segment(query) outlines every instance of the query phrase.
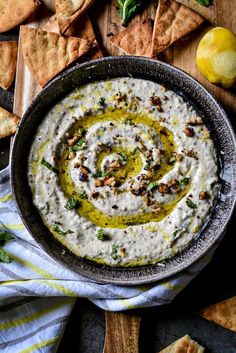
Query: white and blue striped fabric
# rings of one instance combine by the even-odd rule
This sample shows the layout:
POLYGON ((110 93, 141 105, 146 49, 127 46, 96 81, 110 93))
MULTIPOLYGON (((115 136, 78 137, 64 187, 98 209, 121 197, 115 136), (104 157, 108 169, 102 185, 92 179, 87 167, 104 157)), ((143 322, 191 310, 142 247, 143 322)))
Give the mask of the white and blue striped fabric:
POLYGON ((56 352, 67 321, 77 297, 85 297, 104 310, 119 311, 134 308, 156 306, 169 303, 201 270, 210 260, 218 244, 213 247, 206 255, 188 269, 173 277, 150 285, 127 287, 113 285, 99 284, 77 275, 58 264, 39 247, 26 230, 16 210, 16 206, 12 197, 9 180, 9 170, 6 169, 0 173, 0 231, 6 230, 14 236, 14 240, 7 243, 4 248, 8 251, 13 261, 9 264, 0 263, 0 352, 9 353, 23 353, 40 352, 47 353, 56 352))

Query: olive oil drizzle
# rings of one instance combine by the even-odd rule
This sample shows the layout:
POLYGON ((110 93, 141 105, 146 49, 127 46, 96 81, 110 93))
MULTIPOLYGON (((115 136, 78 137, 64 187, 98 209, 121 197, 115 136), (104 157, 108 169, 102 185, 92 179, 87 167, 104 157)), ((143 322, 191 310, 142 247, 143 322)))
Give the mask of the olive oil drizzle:
MULTIPOLYGON (((177 194, 175 200, 168 204, 161 205, 161 211, 157 214, 150 212, 144 212, 133 215, 111 215, 104 213, 94 206, 92 202, 88 199, 81 199, 71 178, 69 171, 69 161, 67 160, 68 150, 65 151, 58 164, 59 172, 59 182, 63 191, 69 198, 74 197, 78 198, 80 205, 76 212, 83 217, 89 220, 93 223, 103 228, 126 228, 133 225, 145 224, 149 222, 159 222, 171 213, 179 201, 186 195, 190 188, 190 184, 177 194)), ((115 112, 110 111, 97 115, 86 116, 73 126, 71 132, 72 133, 80 128, 89 129, 93 124, 107 121, 123 123, 128 119, 133 124, 143 124, 148 126, 157 132, 164 147, 163 160, 160 169, 153 174, 149 181, 157 181, 161 178, 174 167, 168 163, 175 150, 173 135, 169 130, 159 124, 159 122, 144 114, 131 113, 120 110, 113 111, 115 112)), ((135 152, 121 148, 114 147, 109 152, 105 151, 99 152, 97 158, 97 167, 99 172, 103 158, 112 153, 125 153, 127 157, 127 162, 117 173, 116 178, 122 180, 121 176, 126 180, 139 174, 142 167, 142 160, 140 155, 140 151, 135 152)))

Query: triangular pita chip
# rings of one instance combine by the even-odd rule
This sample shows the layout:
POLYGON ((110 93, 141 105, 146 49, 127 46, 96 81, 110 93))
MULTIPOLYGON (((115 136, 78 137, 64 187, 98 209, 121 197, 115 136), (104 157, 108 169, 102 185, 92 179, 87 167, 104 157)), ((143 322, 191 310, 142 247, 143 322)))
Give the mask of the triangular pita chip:
POLYGON ((17 51, 17 42, 11 41, 6 41, 4 42, 0 42, 0 85, 4 90, 8 89, 11 85, 14 79, 16 71, 17 51))
POLYGON ((159 4, 156 15, 154 26, 152 42, 152 57, 156 57, 159 53, 163 51, 176 41, 180 39, 188 34, 197 28, 203 23, 204 19, 198 14, 186 6, 179 3, 174 0, 159 0, 159 4))
POLYGON ((87 40, 81 38, 69 37, 62 37, 55 33, 47 32, 40 29, 31 28, 26 26, 21 26, 20 36, 23 54, 25 62, 27 65, 33 76, 41 86, 43 86, 71 63, 90 50, 91 46, 87 40))
POLYGON ((87 10, 92 4, 94 0, 72 0, 74 1, 68 0, 56 0, 56 8, 57 20, 59 25, 60 33, 64 34, 73 22, 86 12, 87 10))
MULTIPOLYGON (((68 28, 64 35, 66 36, 70 36, 82 38, 87 40, 91 45, 94 49, 88 53, 88 59, 90 60, 100 58, 104 56, 98 46, 92 24, 89 18, 86 14, 84 14, 68 28)), ((59 28, 59 27, 56 15, 53 15, 42 29, 49 32, 53 32, 58 34, 60 33, 59 28)))
POLYGON ((214 322, 221 326, 230 330, 236 332, 236 296, 235 296, 231 298, 212 305, 202 310, 198 313, 201 316, 206 319, 214 322))
POLYGON ((20 118, 10 113, 4 109, 0 107, 0 139, 11 135, 15 133, 17 128, 17 126, 20 120, 20 118))
POLYGON ((25 21, 38 7, 40 5, 40 1, 38 0, 0 0, 0 32, 5 32, 10 30, 14 28, 25 21))
POLYGON ((116 47, 122 50, 127 54, 141 56, 150 56, 150 50, 152 38, 152 26, 150 20, 146 20, 142 21, 141 20, 128 26, 125 30, 110 38, 111 43, 116 47))
POLYGON ((184 336, 170 345, 159 353, 200 353, 204 353, 205 350, 204 347, 200 346, 198 343, 191 339, 189 335, 186 335, 184 336))

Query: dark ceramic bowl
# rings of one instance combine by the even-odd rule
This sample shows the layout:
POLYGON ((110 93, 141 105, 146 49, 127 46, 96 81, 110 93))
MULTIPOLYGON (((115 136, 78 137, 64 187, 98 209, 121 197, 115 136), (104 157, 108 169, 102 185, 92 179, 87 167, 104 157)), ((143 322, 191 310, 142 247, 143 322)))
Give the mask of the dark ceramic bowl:
POLYGON ((143 58, 133 57, 109 57, 74 67, 61 74, 46 86, 36 98, 25 114, 21 122, 19 131, 15 138, 11 158, 11 178, 13 193, 18 206, 19 212, 26 227, 38 244, 52 257, 57 261, 78 273, 99 282, 129 285, 148 283, 163 279, 184 269, 200 258, 216 241, 224 231, 231 216, 234 207, 236 195, 236 144, 234 132, 224 111, 215 100, 197 81, 177 68, 161 62, 143 58), (106 266, 102 266, 90 261, 82 259, 71 253, 58 242, 44 225, 32 201, 32 197, 27 180, 27 164, 30 146, 38 126, 50 108, 59 100, 77 87, 93 81, 126 76, 130 76, 160 83, 165 85, 180 95, 194 107, 204 119, 206 124, 211 131, 218 152, 220 175, 222 182, 222 186, 218 201, 210 219, 202 231, 200 236, 187 248, 177 255, 164 262, 164 266, 150 265, 134 268, 114 268, 106 266))

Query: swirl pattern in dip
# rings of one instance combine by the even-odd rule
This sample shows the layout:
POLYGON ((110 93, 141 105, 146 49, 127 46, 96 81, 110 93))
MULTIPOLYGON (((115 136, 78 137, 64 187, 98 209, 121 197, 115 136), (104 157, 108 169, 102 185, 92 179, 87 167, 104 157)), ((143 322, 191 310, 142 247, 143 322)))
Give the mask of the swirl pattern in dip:
POLYGON ((153 263, 169 258, 186 247, 199 233, 209 217, 217 197, 219 188, 216 152, 208 130, 194 109, 175 93, 153 82, 130 78, 121 78, 89 84, 73 92, 59 103, 53 107, 41 123, 31 148, 29 163, 29 182, 32 190, 34 203, 39 210, 43 220, 54 236, 75 254, 101 263, 116 266, 132 266, 153 263))

